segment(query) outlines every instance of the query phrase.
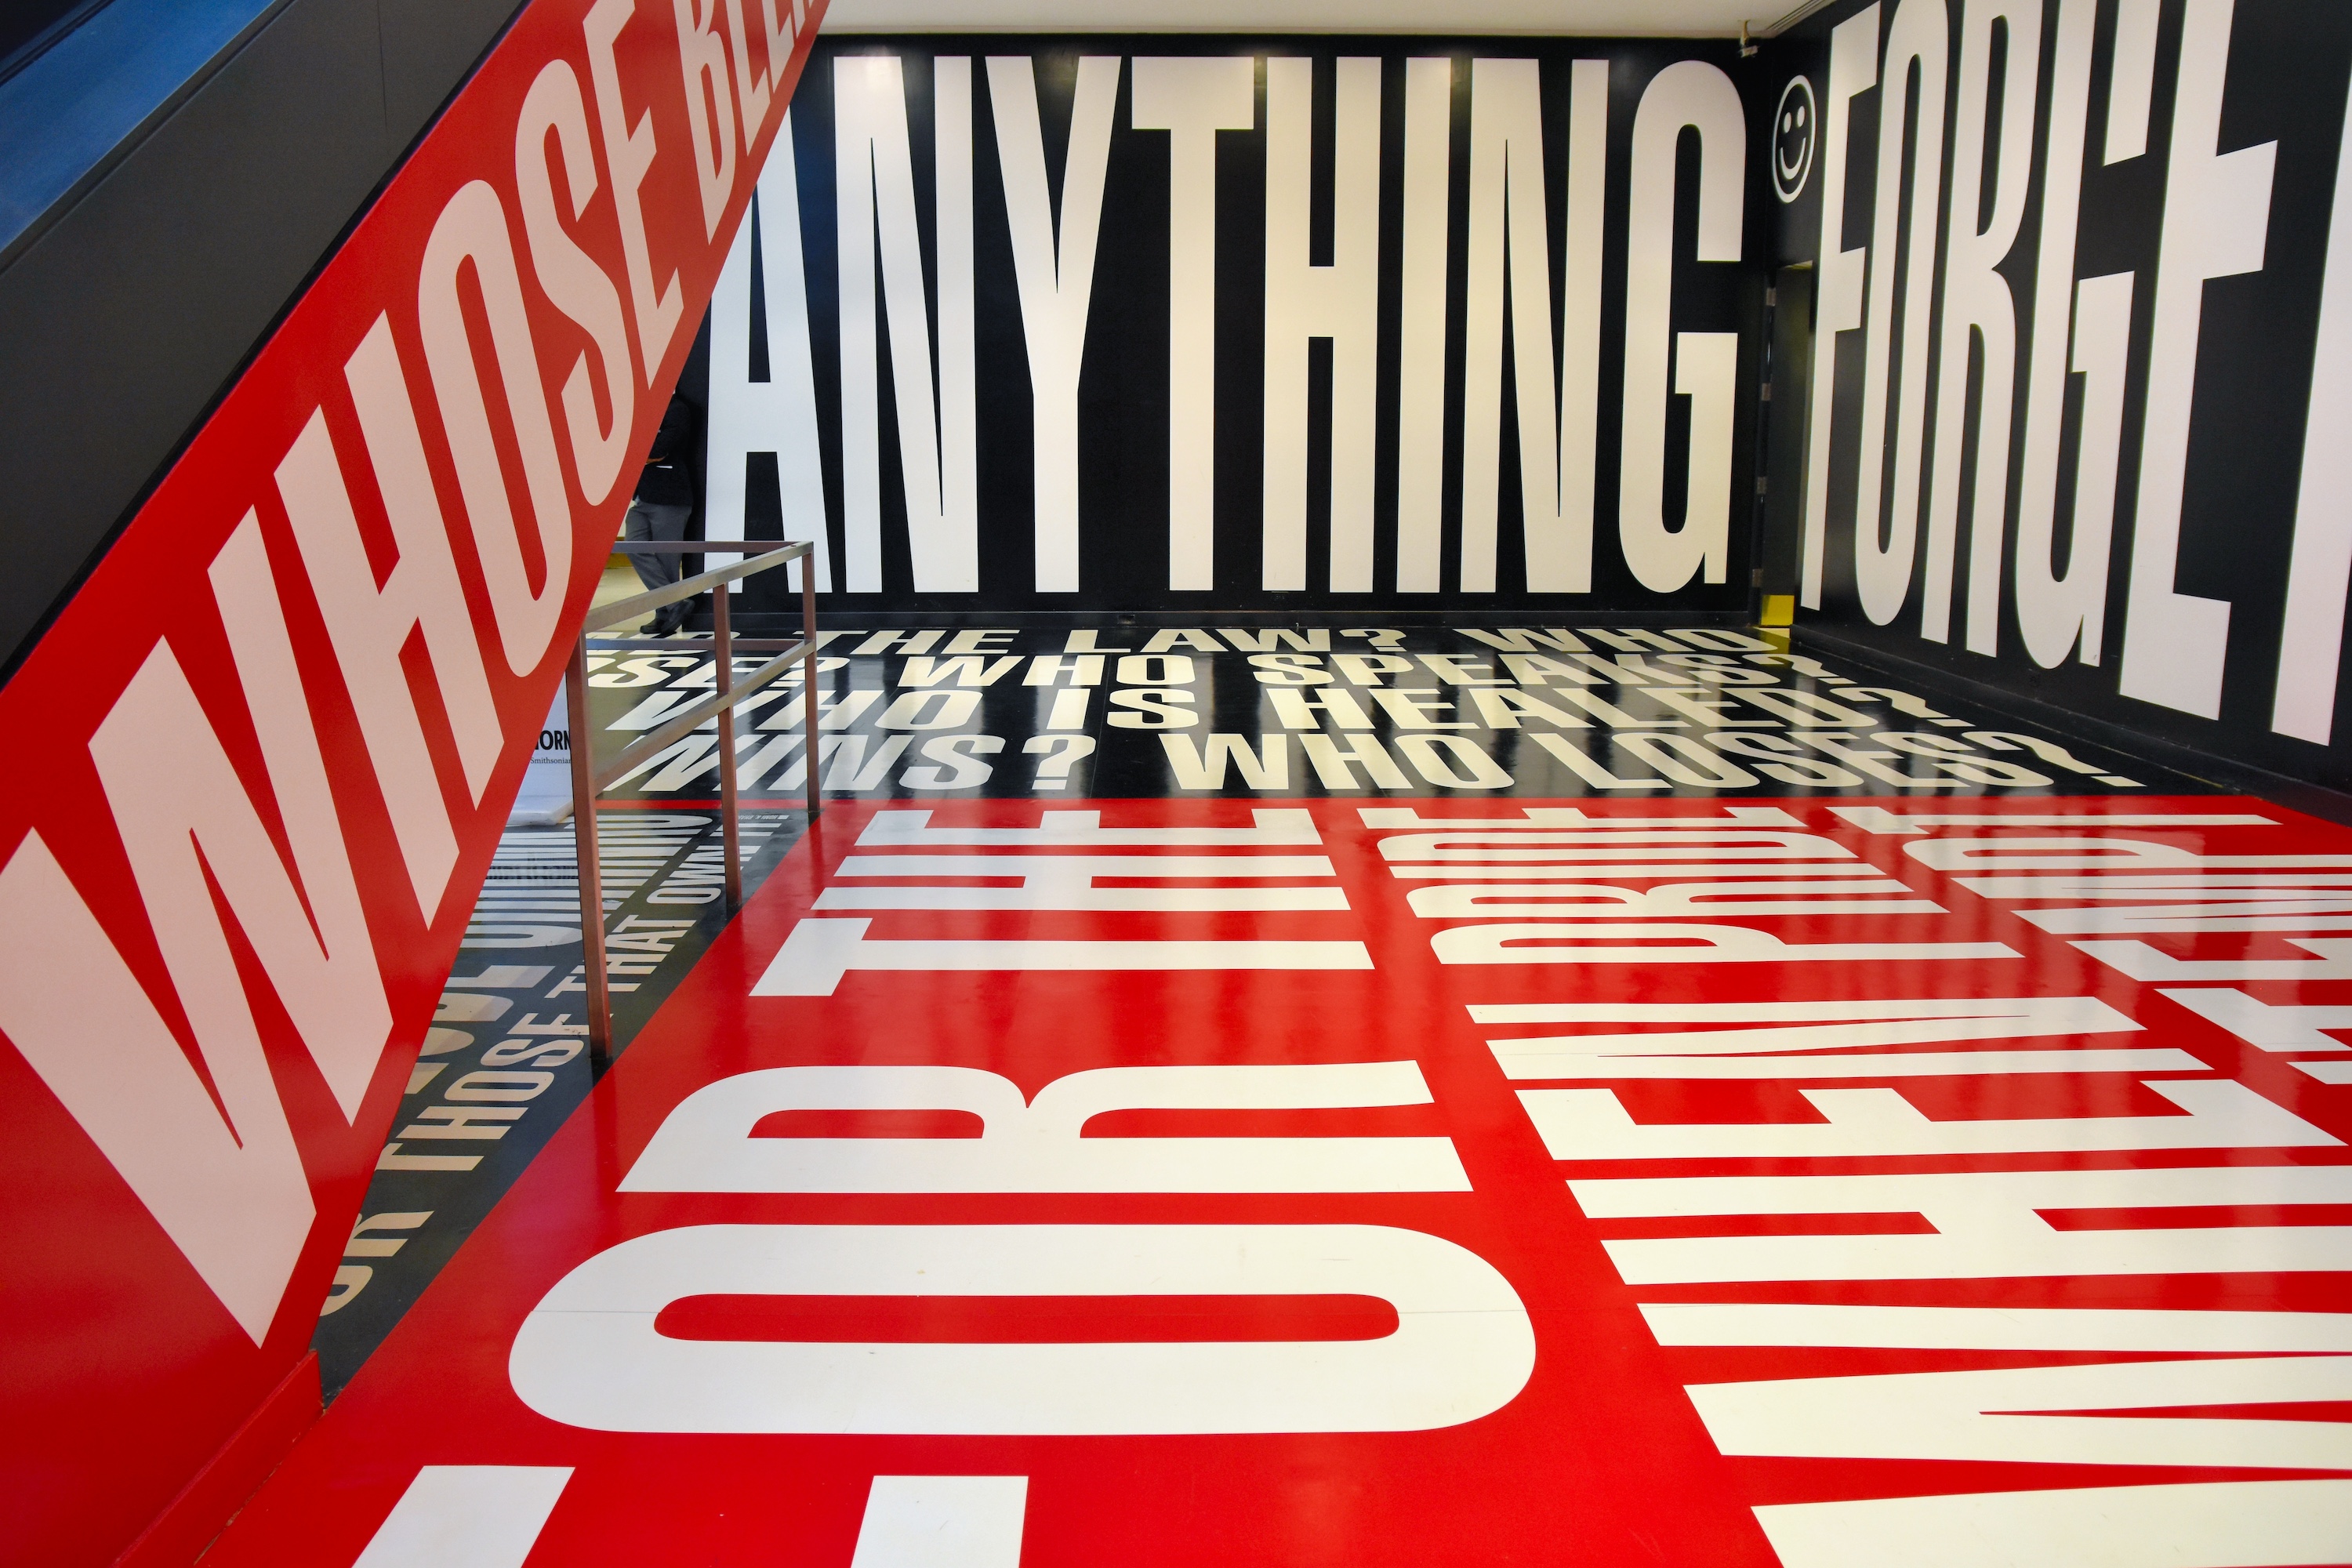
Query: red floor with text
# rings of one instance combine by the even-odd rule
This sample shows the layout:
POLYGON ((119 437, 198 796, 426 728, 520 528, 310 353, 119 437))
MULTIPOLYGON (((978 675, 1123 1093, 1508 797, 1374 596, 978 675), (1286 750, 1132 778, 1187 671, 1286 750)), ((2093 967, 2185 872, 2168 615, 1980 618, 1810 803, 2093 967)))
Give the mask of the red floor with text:
MULTIPOLYGON (((815 1568, 1073 1568, 1299 1564, 2307 1565, 2352 1560, 2352 1047, 2328 1031, 2352 1029, 2352 832, 2257 801, 2212 796, 1758 801, 980 800, 836 804, 779 867, 205 1560, 209 1567, 801 1564, 815 1568)), ((538 1092, 526 1052, 473 1085, 486 1110, 538 1092)))

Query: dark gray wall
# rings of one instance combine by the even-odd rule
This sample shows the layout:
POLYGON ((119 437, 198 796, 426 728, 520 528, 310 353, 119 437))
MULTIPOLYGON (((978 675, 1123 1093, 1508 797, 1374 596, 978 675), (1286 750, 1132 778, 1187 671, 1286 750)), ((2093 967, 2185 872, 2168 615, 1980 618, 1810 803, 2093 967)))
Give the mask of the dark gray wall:
MULTIPOLYGON (((1835 377, 1831 403, 1774 400, 1774 428, 1829 418, 1825 468, 1809 474, 1806 451, 1770 443, 1775 524, 1795 531, 1809 484, 1825 519, 1820 606, 1799 614, 1799 637, 1898 660, 2007 696, 2127 743, 2140 739, 2338 791, 2352 787, 2352 682, 2341 629, 2297 632, 2287 617, 2298 542, 2340 526, 2340 488, 2324 479, 2329 452, 2342 442, 2341 403, 2315 383, 2324 299, 2352 287, 2346 227, 2337 184, 2352 50, 2352 7, 2322 0, 2242 0, 2217 9, 2160 0, 2152 51, 2137 55, 2125 42, 2137 0, 2043 0, 2039 35, 2001 51, 2002 72, 2036 61, 2039 86, 2032 124, 2017 128, 2021 220, 1998 271, 2013 303, 2017 337, 2011 421, 1990 482, 2007 487, 1979 509, 1974 484, 1960 493, 1947 625, 1930 572, 1930 485, 1916 512, 1897 506, 1896 463, 1906 439, 1920 442, 1923 471, 1958 443, 1971 471, 1984 439, 1982 403, 1940 407, 1936 390, 1946 364, 1972 353, 1967 334, 1939 330, 1906 341, 1899 295, 1885 344, 1873 346, 1869 323, 1813 344, 1812 375, 1835 377), (2034 321, 2044 265, 2070 268, 2061 285, 2129 278, 2116 406, 2098 443, 2085 442, 2087 378, 2077 362, 2064 383, 2053 479, 2035 479, 2025 461, 2033 356, 2068 353, 2067 320, 2034 321), (2167 212, 2210 213, 2219 195, 2171 169, 2184 60, 2220 72, 2219 121, 2181 132, 2183 157, 2271 149, 2267 203, 2253 162, 2232 164, 2222 191, 2252 192, 2251 213, 2187 220, 2180 257, 2167 258, 2167 212), (1874 512, 1859 517, 1866 385, 1874 353, 1927 363, 1926 407, 1885 395, 1883 491, 1874 512), (2158 287, 2168 264, 2190 276, 2218 227, 2232 259, 2183 299, 2198 332, 2193 363, 2157 363, 2158 287), (2103 531, 2110 534, 2106 569, 2086 578, 2105 630, 2096 647, 2049 612, 2042 581, 2103 531), (2053 168, 2053 100, 2064 88, 2083 108, 2084 142, 2074 166, 2053 168), (2326 693, 2335 689, 2334 722, 2284 721, 2275 708, 2283 689, 2326 693), (2108 121, 2134 126, 2131 60, 2148 61, 2146 138, 2108 145, 2108 121), (2142 483, 2162 458, 2183 462, 2177 543, 2167 537, 2171 505, 2142 483), (2090 45, 2079 80, 2061 71, 2058 45, 2068 20, 2085 25, 2090 45), (1906 583, 1867 559, 1908 536, 1919 541, 1906 583), (2068 204, 2079 218, 2070 253, 2042 258, 2043 227, 2066 221, 2068 204), (2111 513, 2076 488, 2084 468, 2115 478, 2111 513), (2189 598, 2227 605, 2226 637, 2195 624, 2189 598), (2209 701, 2190 680, 2150 677, 2151 652, 2212 684, 2209 701), (2048 532, 2026 528, 2028 490, 2055 498, 2048 532), (2155 411, 2187 395, 2186 430, 2167 431, 2155 411), (1887 574, 1872 603, 1868 573, 1887 574)), ((1887 285, 1875 214, 1879 159, 1901 155, 1901 131, 1879 134, 1885 39, 1907 12, 1934 16, 1938 0, 1843 1, 1764 47, 1749 87, 1752 139, 1785 134, 1772 118, 1792 77, 1809 80, 1825 128, 1839 126, 1826 91, 1832 27, 1878 13, 1881 84, 1853 99, 1840 250, 1868 247, 1869 289, 1887 285)), ((1940 212, 1939 247, 1955 226, 1992 221, 1994 194, 1955 195, 1954 154, 1962 129, 2000 120, 1962 87, 1964 27, 2004 7, 1993 0, 1942 0, 1950 63, 1948 92, 1910 133, 1912 150, 1944 148, 1939 179, 1916 187, 1905 213, 1940 212)), ((1771 260, 1781 266, 1817 259, 1826 159, 1818 146, 1811 177, 1780 213, 1771 260)), ((1937 319, 1950 295, 1948 254, 1939 249, 1932 280, 1937 319)), ((1753 175, 1769 196, 1769 165, 1759 154, 1753 175)))
MULTIPOLYGON (((803 537, 820 517, 836 564, 861 527, 878 541, 878 586, 853 589, 837 574, 828 605, 863 611, 1296 609, 1353 605, 1428 612, 1459 605, 1559 612, 1739 612, 1748 604, 1753 404, 1743 392, 1734 423, 1729 540, 1724 580, 1654 592, 1636 579, 1620 545, 1619 473, 1633 127, 1647 88, 1669 65, 1698 59, 1737 76, 1741 65, 1730 42, 1592 37, 987 36, 820 38, 793 103, 789 147, 771 158, 757 216, 738 244, 762 247, 748 337, 713 332, 712 441, 730 425, 730 400, 785 387, 802 309, 807 321, 806 429, 781 418, 712 463, 733 462, 741 510, 730 515, 721 484, 711 485, 713 525, 761 537, 803 537), (1467 262, 1475 59, 1538 65, 1554 363, 1560 353, 1572 70, 1579 60, 1609 65, 1591 592, 1528 586, 1514 379, 1505 373, 1502 409, 1494 589, 1462 589, 1467 262), (847 515, 836 143, 837 65, 869 55, 898 61, 906 97, 883 112, 905 119, 924 268, 935 296, 940 267, 934 232, 937 59, 970 58, 978 569, 970 588, 918 587, 891 393, 881 395, 878 521, 847 515), (1307 60, 1314 82, 1307 226, 1315 262, 1330 262, 1338 141, 1334 79, 1341 57, 1374 58, 1380 66, 1378 134, 1350 147, 1377 158, 1379 292, 1370 590, 1331 586, 1332 361, 1327 342, 1308 353, 1304 585, 1265 587, 1268 69, 1274 59, 1307 60), (1023 58, 1036 80, 1049 183, 1066 160, 1082 56, 1119 60, 1077 399, 1077 584, 1042 587, 1037 562, 1034 399, 988 58, 1023 58), (1407 61, 1442 57, 1454 61, 1447 124, 1445 353, 1443 373, 1442 584, 1398 587, 1407 61), (1132 123, 1139 58, 1198 55, 1255 66, 1250 127, 1218 133, 1214 181, 1214 313, 1192 328, 1214 342, 1213 438, 1207 450, 1171 455, 1171 137, 1132 123), (1171 469, 1182 462, 1212 472, 1213 583, 1179 587, 1171 565, 1171 469), (803 300, 782 300, 776 250, 798 238, 803 300), (797 229, 779 196, 786 153, 796 171, 797 229)), ((1674 329, 1739 334, 1738 387, 1755 384, 1767 230, 1744 226, 1745 260, 1696 261, 1698 136, 1685 135, 1677 191, 1674 329)), ((1688 481, 1687 397, 1669 396, 1664 512, 1679 520, 1688 481)), ((781 615, 798 614, 778 574, 746 584, 744 605, 781 615)), ((886 352, 880 385, 900 373, 886 352)))
POLYGON ((103 161, 101 172, 51 209, 0 268, 0 524, 10 566, 0 577, 0 668, 12 670, 318 267, 520 7, 519 0, 286 0, 103 161))

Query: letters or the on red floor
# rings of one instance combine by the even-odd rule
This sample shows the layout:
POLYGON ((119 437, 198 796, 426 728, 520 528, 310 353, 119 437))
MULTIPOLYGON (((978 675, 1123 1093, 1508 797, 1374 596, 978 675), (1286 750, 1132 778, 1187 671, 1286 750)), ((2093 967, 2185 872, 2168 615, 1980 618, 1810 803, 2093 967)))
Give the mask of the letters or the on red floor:
POLYGON ((981 802, 829 811, 206 1561, 210 1564, 1668 1564, 2318 1563, 2352 1557, 2352 834, 2255 801, 2207 799, 1513 803, 981 802))

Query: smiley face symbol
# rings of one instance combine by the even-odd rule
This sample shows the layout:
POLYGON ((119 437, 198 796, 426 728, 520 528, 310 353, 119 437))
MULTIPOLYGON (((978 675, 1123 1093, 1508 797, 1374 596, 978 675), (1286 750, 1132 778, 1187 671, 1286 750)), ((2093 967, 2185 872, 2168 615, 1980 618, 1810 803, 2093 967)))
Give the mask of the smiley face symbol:
POLYGON ((1801 75, 1791 78, 1782 92, 1776 113, 1773 143, 1773 170, 1776 193, 1781 203, 1791 203, 1804 191, 1815 155, 1817 110, 1809 79, 1801 75))

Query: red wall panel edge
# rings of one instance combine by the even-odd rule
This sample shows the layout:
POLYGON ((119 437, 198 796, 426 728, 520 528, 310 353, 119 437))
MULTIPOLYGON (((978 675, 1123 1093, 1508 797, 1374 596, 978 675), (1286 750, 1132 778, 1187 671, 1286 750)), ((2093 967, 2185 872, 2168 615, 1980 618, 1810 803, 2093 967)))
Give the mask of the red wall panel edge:
POLYGON ((644 455, 803 64, 824 0, 533 0, 394 176, 0 696, 28 765, 0 784, 0 1240, 11 1259, 7 1333, 0 1339, 0 1465, 23 1483, 0 1526, 0 1561, 105 1564, 159 1522, 183 1494, 304 1362, 313 1323, 644 455))
POLYGON ((321 1412, 322 1388, 317 1355, 310 1352, 119 1559, 115 1568, 182 1568, 198 1559, 236 1513, 261 1487, 292 1447, 316 1423, 321 1412))

